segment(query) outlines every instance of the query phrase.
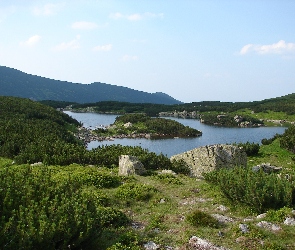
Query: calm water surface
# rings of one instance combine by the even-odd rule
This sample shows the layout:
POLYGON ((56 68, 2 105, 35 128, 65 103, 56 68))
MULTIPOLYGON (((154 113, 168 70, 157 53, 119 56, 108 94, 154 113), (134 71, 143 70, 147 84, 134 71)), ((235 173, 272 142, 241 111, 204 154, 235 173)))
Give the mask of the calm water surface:
MULTIPOLYGON (((196 138, 185 138, 163 139, 154 140, 141 138, 135 139, 116 139, 113 141, 94 141, 88 144, 88 150, 103 145, 120 144, 126 146, 140 146, 158 154, 162 153, 168 157, 202 146, 216 144, 221 144, 238 142, 248 142, 261 143, 262 138, 270 138, 277 134, 281 134, 285 132, 286 127, 272 127, 250 128, 228 128, 212 126, 202 124, 199 120, 193 119, 169 118, 177 121, 185 125, 202 131, 203 135, 196 138)), ((116 115, 110 115, 91 113, 76 113, 68 111, 64 111, 77 120, 82 122, 85 127, 95 128, 101 126, 106 126, 111 124, 115 121, 116 115)))

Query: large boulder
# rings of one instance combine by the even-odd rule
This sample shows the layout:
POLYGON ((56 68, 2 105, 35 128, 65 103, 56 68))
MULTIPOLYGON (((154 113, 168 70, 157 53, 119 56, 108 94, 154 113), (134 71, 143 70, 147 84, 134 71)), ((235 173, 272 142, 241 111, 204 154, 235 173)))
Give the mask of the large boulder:
POLYGON ((246 167, 247 163, 247 156, 244 150, 238 146, 223 144, 216 145, 210 145, 201 147, 179 154, 172 156, 169 160, 183 160, 189 167, 191 172, 191 176, 202 178, 202 174, 205 173, 222 168, 231 168, 237 166, 241 166, 246 167))
POLYGON ((141 175, 145 173, 146 171, 146 170, 143 165, 138 159, 137 157, 128 155, 121 155, 119 158, 119 173, 117 174, 124 176, 135 175, 133 174, 141 175))

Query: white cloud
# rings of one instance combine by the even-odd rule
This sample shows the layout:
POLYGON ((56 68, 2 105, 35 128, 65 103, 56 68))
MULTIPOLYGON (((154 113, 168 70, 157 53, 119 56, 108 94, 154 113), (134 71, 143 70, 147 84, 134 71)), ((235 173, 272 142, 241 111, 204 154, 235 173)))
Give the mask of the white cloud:
POLYGON ((279 42, 272 44, 266 45, 248 44, 244 46, 243 47, 240 51, 240 55, 244 55, 248 53, 253 52, 260 54, 277 54, 284 55, 288 54, 293 53, 295 52, 295 43, 287 43, 283 40, 280 40, 279 42))
POLYGON ((138 56, 125 55, 120 59, 123 61, 134 61, 138 60, 138 56))
POLYGON ((158 13, 158 14, 147 12, 142 14, 136 13, 128 15, 124 15, 118 12, 116 13, 114 13, 110 14, 110 18, 117 20, 120 19, 126 19, 130 21, 137 21, 145 19, 156 18, 163 18, 164 16, 164 14, 162 13, 158 13))
POLYGON ((20 42, 20 45, 23 46, 27 46, 31 47, 35 45, 40 41, 41 37, 42 36, 36 35, 35 35, 31 37, 27 40, 23 42, 20 42))
POLYGON ((33 13, 38 16, 48 16, 56 14, 64 5, 65 4, 54 4, 48 3, 50 4, 45 4, 44 6, 40 7, 34 7, 33 9, 33 13))
POLYGON ((106 45, 99 45, 93 48, 94 51, 110 51, 112 48, 112 44, 108 44, 106 45))
POLYGON ((54 50, 58 51, 69 50, 73 50, 81 48, 80 47, 80 45, 79 41, 80 37, 79 34, 76 38, 69 42, 64 42, 54 47, 54 50))
POLYGON ((93 22, 79 21, 81 22, 76 22, 72 24, 72 28, 74 29, 78 29, 89 30, 97 28, 99 26, 95 23, 93 22))

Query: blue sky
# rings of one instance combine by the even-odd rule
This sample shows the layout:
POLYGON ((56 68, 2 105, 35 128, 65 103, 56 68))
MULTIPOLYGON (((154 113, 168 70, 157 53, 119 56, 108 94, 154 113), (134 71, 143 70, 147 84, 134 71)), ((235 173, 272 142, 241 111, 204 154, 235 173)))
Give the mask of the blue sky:
POLYGON ((56 0, 49 1, 36 0, 0 0, 0 65, 14 68, 27 73, 54 79, 86 84, 100 82, 127 87, 151 93, 164 92, 181 101, 187 102, 215 100, 222 101, 257 101, 289 94, 295 92, 295 1, 291 0, 138 0, 56 0))

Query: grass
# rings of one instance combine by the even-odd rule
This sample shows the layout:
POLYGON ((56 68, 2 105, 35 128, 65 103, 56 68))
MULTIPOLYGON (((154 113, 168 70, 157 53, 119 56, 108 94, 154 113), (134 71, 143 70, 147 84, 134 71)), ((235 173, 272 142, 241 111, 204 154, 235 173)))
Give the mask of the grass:
MULTIPOLYGON (((190 237, 194 235, 207 240, 217 245, 232 249, 295 249, 294 237, 295 233, 295 226, 286 226, 278 222, 283 229, 276 233, 256 227, 258 220, 248 207, 238 204, 232 203, 224 197, 217 186, 209 184, 203 180, 193 178, 183 175, 154 177, 155 175, 148 176, 138 176, 123 178, 124 185, 111 188, 98 188, 94 186, 88 187, 91 192, 99 191, 107 197, 109 205, 122 211, 132 220, 132 224, 128 227, 106 230, 95 242, 90 249, 141 249, 134 246, 140 246, 149 241, 153 241, 162 247, 166 246, 177 247, 184 249, 190 237), (138 192, 149 193, 144 199, 133 198, 132 194, 128 199, 119 199, 118 192, 122 195, 130 195, 133 189, 121 189, 125 184, 127 188, 131 187, 138 192), (228 223, 218 223, 210 216, 218 214, 232 218, 234 222, 228 223), (249 233, 242 233, 239 228, 239 224, 247 223, 249 229, 249 233), (228 209, 224 212, 217 208, 222 205, 228 209), (252 219, 245 223, 244 218, 252 219), (260 244, 263 240, 264 247, 260 244)), ((294 155, 279 147, 279 141, 275 140, 272 144, 261 146, 258 156, 248 158, 248 165, 253 166, 264 162, 283 167, 285 172, 294 171, 295 164, 292 159, 294 155)), ((0 158, 0 166, 11 164, 12 160, 0 158)), ((56 166, 53 171, 57 171, 56 166)))

